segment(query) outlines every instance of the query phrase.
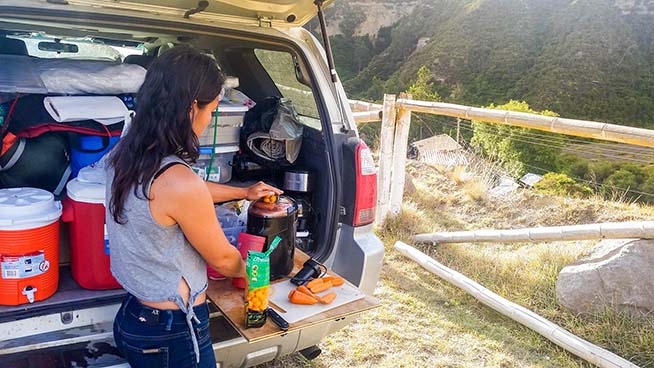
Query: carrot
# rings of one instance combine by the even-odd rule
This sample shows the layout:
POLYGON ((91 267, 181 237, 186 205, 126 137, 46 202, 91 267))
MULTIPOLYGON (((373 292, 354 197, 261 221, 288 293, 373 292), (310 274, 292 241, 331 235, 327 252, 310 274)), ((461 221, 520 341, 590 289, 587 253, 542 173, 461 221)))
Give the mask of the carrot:
POLYGON ((289 300, 292 299, 293 294, 297 291, 295 290, 291 290, 288 295, 288 298, 289 300))
POLYGON ((329 304, 332 302, 333 302, 337 295, 335 292, 331 292, 327 294, 320 298, 320 302, 323 304, 329 304))
POLYGON ((313 287, 309 287, 310 290, 315 294, 322 292, 327 290, 333 286, 331 281, 326 281, 328 282, 323 282, 313 287))
POLYGON ((335 286, 340 286, 344 284, 344 279, 341 277, 332 276, 328 276, 323 278, 324 281, 331 281, 334 287, 335 286))
POLYGON ((297 304, 310 305, 316 304, 318 301, 314 298, 301 292, 293 292, 290 298, 291 303, 297 304))
POLYGON ((310 289, 312 289, 315 287, 319 284, 323 283, 325 281, 321 278, 316 278, 305 285, 310 289))
POLYGON ((319 301, 320 298, 314 294, 305 286, 298 286, 296 290, 309 296, 310 296, 318 301, 319 301))

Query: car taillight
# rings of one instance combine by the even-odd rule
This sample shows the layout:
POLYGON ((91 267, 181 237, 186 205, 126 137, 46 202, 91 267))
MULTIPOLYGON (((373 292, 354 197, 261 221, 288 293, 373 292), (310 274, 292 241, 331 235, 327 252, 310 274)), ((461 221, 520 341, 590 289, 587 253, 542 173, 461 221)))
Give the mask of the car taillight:
POLYGON ((354 211, 353 226, 360 226, 369 224, 373 222, 375 218, 376 205, 377 199, 377 171, 371 151, 362 140, 357 146, 355 158, 356 162, 356 189, 354 211))

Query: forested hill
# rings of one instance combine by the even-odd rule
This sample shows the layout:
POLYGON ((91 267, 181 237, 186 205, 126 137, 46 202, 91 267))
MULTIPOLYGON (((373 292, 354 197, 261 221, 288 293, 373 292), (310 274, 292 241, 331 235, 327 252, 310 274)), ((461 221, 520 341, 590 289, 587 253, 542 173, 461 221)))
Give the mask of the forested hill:
POLYGON ((439 94, 447 101, 476 105, 501 104, 511 99, 527 101, 535 110, 552 110, 563 116, 654 128, 654 0, 416 0, 412 1, 374 0, 347 1, 341 0, 328 13, 337 67, 351 97, 379 100, 384 92, 398 92, 404 90, 416 77, 417 70, 424 65, 429 69, 439 94))

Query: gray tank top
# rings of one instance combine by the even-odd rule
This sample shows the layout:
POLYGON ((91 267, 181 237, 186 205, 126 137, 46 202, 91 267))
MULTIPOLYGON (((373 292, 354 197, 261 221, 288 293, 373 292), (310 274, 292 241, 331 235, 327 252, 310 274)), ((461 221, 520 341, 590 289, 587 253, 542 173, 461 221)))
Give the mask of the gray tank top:
MULTIPOLYGON (((192 322, 199 322, 192 307, 199 295, 207 289, 207 281, 206 262, 186 238, 178 224, 170 226, 163 226, 157 223, 151 215, 148 198, 141 198, 143 193, 141 187, 137 188, 138 198, 131 188, 125 202, 123 216, 127 222, 123 225, 115 222, 107 206, 106 215, 106 223, 110 246, 110 263, 112 274, 125 290, 139 299, 148 302, 174 301, 185 314, 190 331, 198 363, 199 361, 199 350, 192 322), (186 306, 178 290, 180 279, 185 279, 190 288, 190 298, 186 306)), ((110 203, 113 177, 113 169, 107 165, 106 204, 110 203)), ((180 163, 190 168, 186 162, 176 156, 168 156, 161 161, 160 170, 174 163, 180 163)), ((148 194, 154 178, 146 182, 146 192, 148 194)))

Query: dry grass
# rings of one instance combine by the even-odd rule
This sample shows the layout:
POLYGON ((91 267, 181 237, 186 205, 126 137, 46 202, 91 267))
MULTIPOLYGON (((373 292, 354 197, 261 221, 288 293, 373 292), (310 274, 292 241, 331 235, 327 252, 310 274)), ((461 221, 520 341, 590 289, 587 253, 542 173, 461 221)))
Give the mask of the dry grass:
MULTIPOLYGON (((583 367, 590 366, 535 333, 482 305, 461 291, 424 270, 392 249, 396 240, 410 241, 411 235, 422 232, 487 228, 502 228, 652 219, 654 208, 628 203, 612 203, 596 199, 576 200, 538 195, 525 191, 520 191, 504 198, 493 198, 483 195, 476 198, 466 186, 475 179, 456 180, 422 164, 412 163, 408 170, 414 178, 416 190, 406 198, 403 213, 377 231, 386 248, 383 270, 376 294, 383 304, 380 308, 363 314, 358 322, 326 338, 322 344, 323 354, 310 363, 297 354, 269 363, 265 367, 583 367)), ((468 276, 497 293, 542 315, 584 338, 610 350, 644 367, 654 367, 654 317, 635 319, 609 312, 586 318, 577 317, 562 309, 556 302, 554 285, 560 268, 573 262, 589 250, 594 242, 566 242, 568 243, 475 245, 471 243, 420 248, 444 264, 468 276)), ((456 178, 464 178, 466 174, 458 173, 456 178)))

